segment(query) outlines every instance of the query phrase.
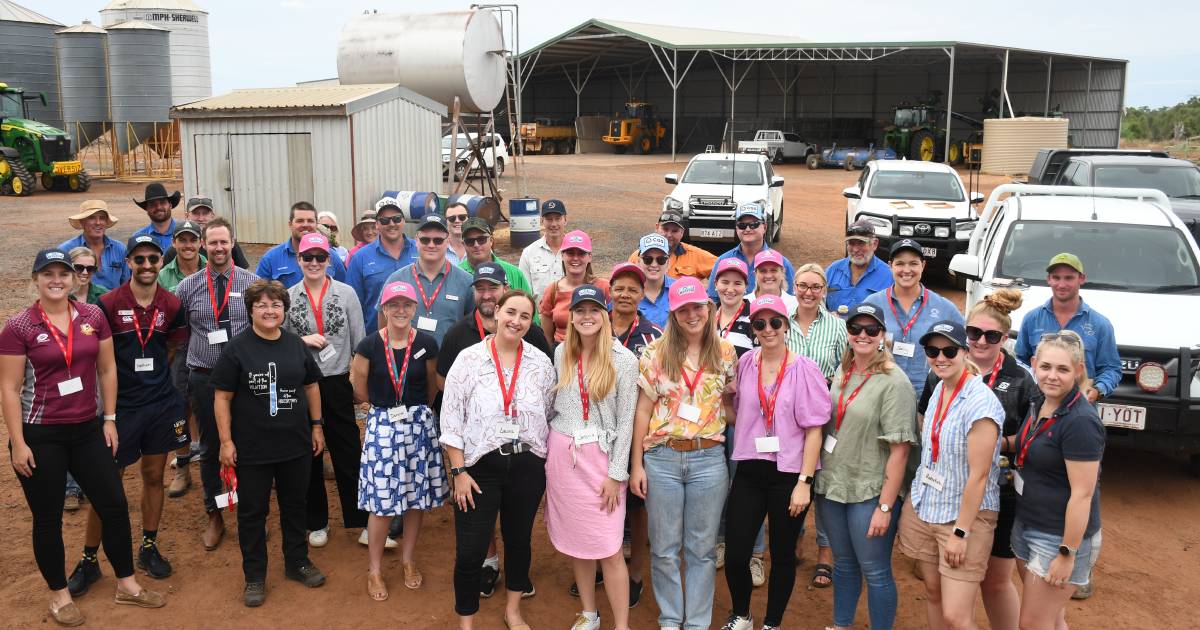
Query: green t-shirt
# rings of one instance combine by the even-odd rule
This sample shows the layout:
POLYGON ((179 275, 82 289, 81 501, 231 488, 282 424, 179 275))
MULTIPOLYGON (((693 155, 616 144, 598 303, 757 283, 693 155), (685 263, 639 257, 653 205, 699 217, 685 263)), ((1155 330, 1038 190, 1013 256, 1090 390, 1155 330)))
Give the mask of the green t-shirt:
MULTIPOLYGON (((492 257, 493 261, 501 267, 505 272, 507 281, 509 288, 520 290, 533 294, 529 281, 518 267, 507 262, 499 258, 493 253, 492 257)), ((464 270, 473 275, 475 271, 474 266, 465 258, 459 262, 459 267, 464 270)), ((540 316, 535 312, 534 319, 534 325, 540 326, 540 316)))
MULTIPOLYGON (((158 280, 160 286, 165 289, 173 292, 178 285, 186 276, 179 270, 178 263, 178 256, 160 270, 158 280)), ((199 258, 198 271, 206 268, 206 257, 200 254, 199 258)))

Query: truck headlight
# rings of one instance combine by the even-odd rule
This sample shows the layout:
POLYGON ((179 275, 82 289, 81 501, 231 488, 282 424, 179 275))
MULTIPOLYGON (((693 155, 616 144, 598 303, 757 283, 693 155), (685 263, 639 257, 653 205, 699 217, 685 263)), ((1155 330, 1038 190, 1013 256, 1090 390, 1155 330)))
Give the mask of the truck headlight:
MULTIPOLYGON (((876 234, 879 236, 891 236, 891 224, 888 220, 876 217, 866 217, 859 215, 858 219, 865 219, 871 223, 875 229, 876 234)), ((900 229, 900 234, 904 236, 904 228, 903 225, 900 229)), ((909 229, 909 235, 911 235, 911 226, 909 229)))
POLYGON ((665 198, 664 205, 664 210, 673 210, 682 212, 684 209, 684 202, 669 196, 665 198))
POLYGON ((1166 370, 1164 366, 1155 362, 1144 362, 1138 368, 1135 373, 1135 380, 1138 386, 1143 390, 1150 393, 1156 393, 1164 387, 1168 378, 1166 370))
POLYGON ((935 238, 949 238, 949 227, 936 227, 934 230, 934 234, 935 238))
POLYGON ((913 226, 909 225, 901 225, 898 230, 900 236, 905 236, 909 237, 913 236, 914 232, 913 226))
POLYGON ((956 223, 956 238, 961 239, 968 239, 975 228, 977 222, 975 219, 970 221, 961 221, 956 223))

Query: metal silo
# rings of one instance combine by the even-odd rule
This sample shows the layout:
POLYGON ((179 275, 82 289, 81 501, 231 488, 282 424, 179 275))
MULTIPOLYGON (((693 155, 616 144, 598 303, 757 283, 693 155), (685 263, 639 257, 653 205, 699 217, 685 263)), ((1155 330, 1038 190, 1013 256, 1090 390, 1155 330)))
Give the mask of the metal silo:
POLYGON ((171 69, 169 51, 169 31, 142 21, 128 21, 108 27, 108 68, 111 114, 116 132, 118 152, 123 153, 150 139, 157 129, 155 123, 164 124, 169 122, 169 112, 171 105, 171 69))
POLYGON ((209 46, 208 13, 190 0, 114 0, 100 11, 101 23, 105 28, 123 22, 132 20, 143 21, 170 31, 171 85, 172 105, 177 105, 209 97, 212 93, 211 64, 209 46))
POLYGON ((101 135, 112 119, 109 106, 109 88, 107 62, 107 32, 85 20, 82 24, 55 32, 59 81, 61 85, 62 115, 66 131, 72 137, 74 150, 80 151, 101 135))
POLYGON ((22 87, 30 94, 45 93, 46 105, 39 100, 29 101, 29 112, 31 117, 41 122, 57 127, 62 126, 59 98, 59 85, 56 71, 54 33, 64 25, 8 0, 0 0, 0 80, 12 87, 22 87))

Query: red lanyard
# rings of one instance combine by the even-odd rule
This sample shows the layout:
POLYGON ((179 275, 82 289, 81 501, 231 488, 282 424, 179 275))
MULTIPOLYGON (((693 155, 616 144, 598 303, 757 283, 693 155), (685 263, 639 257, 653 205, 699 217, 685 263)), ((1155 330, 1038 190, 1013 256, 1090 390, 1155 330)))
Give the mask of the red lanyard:
POLYGON ((403 405, 402 401, 407 372, 416 332, 410 328, 409 330, 403 366, 397 371, 394 353, 390 343, 390 330, 385 327, 385 355, 390 379, 397 396, 397 406, 403 405))
MULTIPOLYGON (((1020 469, 1023 465, 1029 449, 1034 440, 1053 426, 1059 417, 1056 412, 1044 422, 1040 423, 1035 430, 1033 436, 1027 438, 1030 428, 1035 424, 1033 414, 1031 414, 1024 427, 1020 435, 1019 442, 1019 448, 1016 460, 1016 466, 1020 469)), ((1082 395, 1079 391, 1067 406, 1068 411, 1075 404, 1082 395)))
POLYGON ((590 411, 590 399, 587 388, 584 382, 583 361, 582 353, 577 363, 577 378, 583 409, 584 422, 585 424, 589 421, 590 411))
MULTIPOLYGON (((236 494, 238 482, 234 466, 222 466, 220 475, 229 493, 236 494)), ((228 505, 229 511, 234 511, 236 504, 231 500, 228 505)))
POLYGON ((420 294, 422 302, 427 313, 431 310, 432 305, 443 288, 450 273, 450 265, 447 261, 443 274, 443 278, 441 282, 433 292, 431 296, 427 297, 419 278, 416 263, 412 269, 412 273, 415 285, 420 294))
POLYGON ((761 349, 758 354, 758 392, 760 407, 765 423, 768 435, 773 435, 773 422, 777 399, 782 389, 781 385, 791 351, 785 349, 785 353, 776 376, 772 394, 768 397, 763 385, 762 353, 761 349))
POLYGON ((873 373, 867 373, 861 383, 851 394, 849 398, 844 400, 845 393, 845 389, 854 371, 850 371, 844 375, 839 396, 837 410, 835 429, 839 431, 846 412, 849 406, 873 375, 873 373))
POLYGON ((949 414, 950 408, 969 378, 968 372, 965 369, 960 376, 959 383, 953 391, 943 411, 942 405, 945 398, 940 396, 932 421, 931 433, 932 455, 932 462, 936 463, 939 455, 940 435, 945 419, 949 414))
POLYGON ((57 329, 52 323, 50 319, 38 301, 36 303, 41 316, 45 323, 52 337, 62 352, 65 360, 68 376, 70 376, 73 357, 73 332, 74 328, 73 321, 74 319, 73 308, 68 302, 68 320, 66 338, 66 344, 64 345, 57 329))
MULTIPOLYGON (((746 300, 743 300, 739 306, 738 310, 725 327, 721 327, 718 323, 718 328, 722 337, 726 339, 734 324, 740 316, 746 306, 746 300)), ((718 320, 719 318, 719 312, 718 314, 718 320)))
POLYGON ((702 365, 696 373, 693 379, 689 379, 685 368, 681 364, 680 369, 681 375, 688 390, 690 395, 694 400, 695 390, 701 379, 701 376, 705 370, 705 366, 702 365))
POLYGON ((989 389, 994 389, 994 386, 1002 367, 1004 356, 1003 351, 1000 351, 992 369, 988 384, 989 389))
POLYGON ((505 386, 502 365, 500 361, 494 338, 490 342, 490 348, 499 384, 503 399, 503 410, 506 416, 515 419, 517 414, 512 402, 514 397, 516 384, 522 359, 523 349, 523 343, 518 346, 511 379, 507 388, 505 386))
POLYGON ((220 317, 222 313, 228 304, 233 282, 232 276, 228 281, 223 299, 218 307, 214 285, 211 273, 205 273, 211 304, 214 316, 214 321, 219 327, 220 317))
MULTIPOLYGON (((928 289, 922 289, 921 304, 907 324, 901 327, 902 339, 907 339, 909 333, 915 324, 928 301, 928 289)), ((900 316, 893 302, 893 290, 890 286, 886 291, 887 302, 898 324, 900 321, 900 316)))
POLYGON ((318 299, 314 302, 312 294, 306 284, 304 288, 307 298, 312 310, 314 319, 316 323, 318 334, 324 335, 322 304, 327 291, 330 285, 330 279, 326 277, 320 293, 318 299))
POLYGON ((486 336, 486 331, 483 324, 481 317, 477 309, 474 316, 479 336, 482 342, 486 336))
POLYGON ((135 314, 134 319, 134 329, 141 347, 143 356, 144 356, 146 346, 151 338, 156 329, 156 325, 159 314, 159 310, 155 309, 152 315, 145 339, 143 339, 140 325, 135 314))
POLYGON ((629 343, 639 323, 638 316, 635 314, 634 318, 630 326, 624 342, 623 343, 624 347, 629 348, 629 343))

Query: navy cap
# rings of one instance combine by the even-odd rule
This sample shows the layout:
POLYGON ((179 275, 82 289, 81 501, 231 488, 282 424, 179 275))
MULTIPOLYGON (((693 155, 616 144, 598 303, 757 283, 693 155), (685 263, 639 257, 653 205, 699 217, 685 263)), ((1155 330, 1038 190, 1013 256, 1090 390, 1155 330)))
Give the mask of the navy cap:
POLYGON ((200 225, 194 222, 186 220, 178 223, 172 237, 176 238, 183 233, 190 233, 194 235, 198 238, 202 238, 202 229, 200 225))
POLYGON ((590 284, 585 284, 578 287, 573 291, 570 306, 571 311, 582 303, 587 301, 591 301, 597 304, 603 309, 607 308, 606 302, 606 298, 603 291, 594 285, 590 284))
POLYGON ((126 250, 126 257, 132 256, 134 249, 140 246, 150 246, 154 248, 161 254, 163 253, 163 248, 155 238, 149 235, 144 234, 133 236, 127 241, 126 250))
POLYGON ((895 258, 898 253, 902 251, 907 250, 915 252, 919 257, 924 258, 924 254, 921 244, 915 240, 910 238, 906 238, 895 242, 890 248, 889 261, 895 258))
POLYGON ((942 336, 961 348, 966 348, 968 347, 965 329, 963 325, 952 320, 943 320, 933 324, 925 334, 920 337, 919 342, 922 346, 926 346, 932 337, 937 336, 942 336))
POLYGON ((497 285, 507 285, 507 279, 506 273, 500 265, 494 262, 485 262, 477 266, 473 278, 473 284, 483 281, 490 282, 497 285))
POLYGON ((73 271, 73 266, 67 254, 60 250, 55 248, 41 250, 36 256, 33 266, 33 273, 37 273, 49 266, 53 264, 61 264, 73 271))
POLYGON ((425 215, 418 224, 417 231, 424 230, 431 227, 434 227, 446 232, 448 235, 449 231, 445 217, 439 214, 430 213, 425 215))
POLYGON ((542 203, 540 210, 540 214, 543 215, 556 213, 565 216, 566 212, 565 204, 561 201, 556 199, 550 199, 542 203))
POLYGON ((658 222, 663 225, 673 223, 680 226, 682 228, 686 229, 688 224, 687 219, 683 214, 683 213, 677 210, 664 210, 659 217, 658 222))
POLYGON ((871 304, 863 302, 851 307, 845 317, 847 322, 858 316, 865 316, 873 319, 886 329, 886 323, 884 319, 884 314, 881 309, 871 304))

